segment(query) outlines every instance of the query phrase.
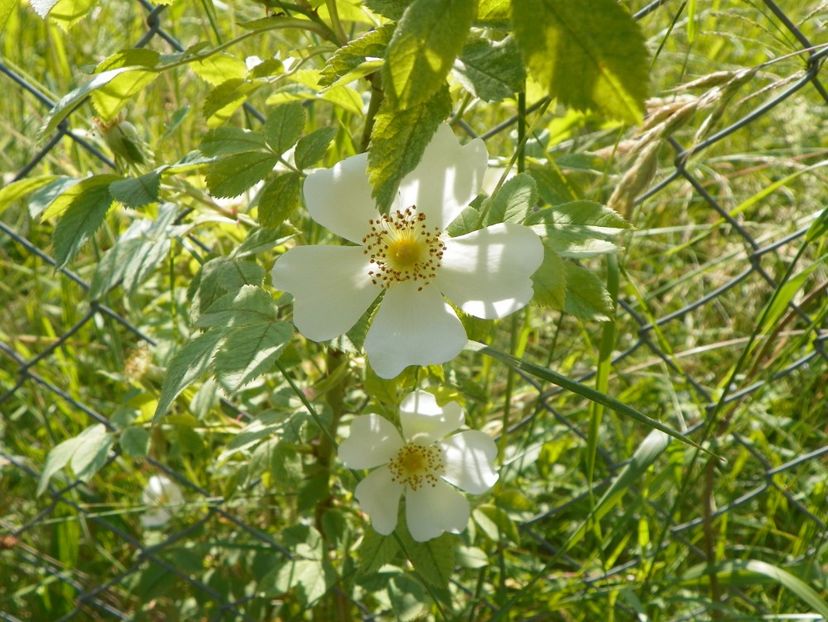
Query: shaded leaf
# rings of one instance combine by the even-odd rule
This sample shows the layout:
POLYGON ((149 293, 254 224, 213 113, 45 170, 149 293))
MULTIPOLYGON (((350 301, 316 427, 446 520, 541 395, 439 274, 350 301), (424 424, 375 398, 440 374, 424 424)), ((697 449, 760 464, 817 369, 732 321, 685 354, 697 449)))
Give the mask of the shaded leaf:
POLYGON ((533 302, 542 306, 563 311, 566 298, 566 264, 560 256, 544 241, 544 257, 540 268, 532 275, 533 289, 534 293, 533 302))
POLYGON ((220 381, 229 391, 236 391, 261 375, 271 370, 275 361, 292 335, 292 325, 286 322, 278 321, 277 322, 254 324, 231 329, 215 360, 215 370, 220 381))
POLYGON ((141 427, 131 426, 124 429, 121 434, 119 441, 120 446, 125 455, 133 457, 142 457, 146 456, 149 450, 150 440, 150 435, 148 431, 141 427))
POLYGON ((570 0, 520 0, 512 3, 512 15, 515 34, 531 75, 562 103, 579 110, 589 109, 601 112, 609 117, 632 123, 638 123, 643 115, 647 89, 649 60, 643 36, 638 25, 629 13, 615 0, 592 0, 588 2, 574 2, 570 0))
POLYGON ((160 187, 160 182, 161 176, 159 171, 153 171, 139 177, 120 180, 112 183, 109 187, 109 191, 113 198, 128 207, 137 208, 157 201, 160 187))
POLYGON ((178 350, 168 365, 161 392, 153 420, 157 422, 165 415, 175 398, 189 385, 209 369, 220 340, 223 336, 223 332, 217 329, 213 329, 199 336, 178 350))
POLYGON ((406 9, 395 30, 386 50, 386 61, 383 67, 383 81, 388 99, 395 109, 404 110, 425 104, 440 90, 453 63, 462 48, 476 11, 476 0, 414 0, 406 9))
POLYGON ((322 127, 301 138, 297 144, 294 154, 294 160, 297 167, 303 169, 315 163, 324 157, 330 143, 336 135, 337 131, 335 127, 322 127))
POLYGON ((382 212, 386 211, 403 177, 414 169, 421 159, 425 149, 440 123, 451 112, 451 101, 447 87, 438 91, 430 101, 397 113, 384 105, 376 117, 368 159, 369 163, 368 171, 373 190, 373 194, 382 212))
POLYGON ((206 156, 222 156, 259 150, 263 151, 267 148, 264 136, 260 133, 236 127, 220 127, 207 131, 198 149, 206 156))
POLYGON ((522 90, 526 76, 519 50, 513 38, 510 37, 496 43, 482 38, 471 41, 464 47, 456 64, 458 73, 467 89, 484 101, 495 102, 511 96, 522 90))
MULTIPOLYGON (((86 240, 96 231, 103 221, 113 201, 107 186, 97 186, 75 196, 58 222, 54 230, 53 237, 56 264, 58 268, 65 266, 74 256, 86 240)), ((78 187, 74 185, 70 190, 78 187)))
POLYGON ((276 154, 282 154, 295 144, 301 135, 305 121, 305 113, 302 104, 297 101, 277 106, 269 113, 263 129, 266 142, 276 154))
POLYGON ((341 47, 330 57, 322 70, 319 82, 319 86, 328 86, 357 67, 369 57, 375 57, 380 58, 384 56, 387 45, 395 28, 395 24, 387 24, 376 29, 370 31, 350 41, 345 45, 341 47))
POLYGON ((591 271, 569 262, 565 262, 566 280, 566 295, 564 311, 582 319, 601 321, 610 321, 614 311, 613 301, 603 284, 591 271))
POLYGON ((533 178, 525 173, 520 173, 505 182, 498 192, 490 198, 489 208, 484 222, 485 226, 502 222, 523 223, 526 217, 537 201, 537 186, 533 178))
POLYGON ((402 515, 395 533, 404 554, 424 580, 438 587, 446 588, 451 578, 454 566, 456 549, 460 540, 456 535, 445 533, 438 537, 425 542, 417 542, 411 536, 402 515))

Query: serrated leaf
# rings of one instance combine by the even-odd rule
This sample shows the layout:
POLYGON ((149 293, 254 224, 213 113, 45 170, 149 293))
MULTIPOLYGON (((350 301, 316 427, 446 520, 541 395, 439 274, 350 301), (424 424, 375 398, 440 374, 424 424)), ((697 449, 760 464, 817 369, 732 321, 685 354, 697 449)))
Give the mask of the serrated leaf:
POLYGON ((93 190, 108 186, 112 183, 124 179, 117 175, 107 174, 103 175, 96 175, 79 180, 65 179, 60 179, 55 182, 56 197, 51 193, 43 199, 48 200, 49 196, 53 197, 41 214, 41 220, 45 221, 61 215, 80 197, 93 190))
POLYGON ((586 269, 569 262, 565 262, 566 280, 566 295, 564 310, 568 313, 585 320, 610 321, 614 312, 612 299, 602 283, 593 273, 586 269))
POLYGON ((395 24, 387 24, 368 32, 340 47, 330 58, 320 73, 319 86, 329 86, 353 70, 370 57, 380 58, 384 56, 387 45, 395 28, 395 24))
POLYGON ((290 239, 290 235, 283 235, 278 229, 264 228, 257 228, 250 232, 244 242, 232 252, 232 256, 236 258, 242 258, 257 255, 283 243, 290 239))
POLYGON ((406 8, 411 2, 411 0, 365 0, 365 5, 372 11, 392 20, 399 20, 406 8))
POLYGON ((243 105, 249 96, 263 85, 258 82, 253 82, 237 78, 226 81, 215 87, 208 95, 204 102, 203 113, 209 127, 214 128, 225 122, 239 107, 243 105))
POLYGON ((428 144, 440 123, 451 112, 451 100, 447 88, 443 87, 431 99, 423 105, 413 107, 398 113, 384 105, 376 117, 368 159, 369 163, 368 171, 373 190, 373 194, 382 212, 386 211, 403 177, 414 169, 419 162, 428 144))
POLYGON ((210 305, 206 313, 201 316, 195 324, 199 327, 203 328, 216 327, 237 327, 252 324, 265 324, 277 321, 278 307, 272 297, 260 287, 252 285, 244 285, 236 292, 232 292, 223 296, 210 305))
POLYGON ((358 572, 362 574, 371 574, 376 572, 384 565, 393 561, 399 551, 399 546, 396 539, 392 536, 385 536, 378 533, 372 529, 368 529, 365 533, 363 540, 358 550, 360 559, 358 572))
POLYGON ((491 198, 484 225, 489 225, 502 222, 523 223, 526 217, 537 201, 537 187, 533 178, 525 173, 520 173, 505 182, 498 192, 491 198))
POLYGON ((324 157, 330 143, 336 135, 337 129, 333 127, 322 127, 301 138, 297 144, 294 154, 294 160, 297 167, 303 169, 315 163, 324 157))
POLYGON ((302 104, 297 101, 276 106, 268 115, 263 130, 266 141, 275 154, 282 154, 295 144, 301 135, 305 121, 305 113, 302 104))
POLYGON ((260 285, 264 277, 264 270, 256 263, 243 258, 232 258, 220 257, 211 260, 204 264, 188 290, 188 294, 192 302, 191 311, 196 319, 208 310, 215 301, 227 294, 238 292, 244 285, 260 285))
POLYGON ((86 240, 96 231, 103 221, 114 200, 111 195, 107 186, 96 186, 74 197, 61 217, 54 230, 53 239, 55 254, 56 268, 62 268, 71 260, 86 240))
POLYGON ((207 132, 201 142, 199 149, 206 156, 221 156, 254 151, 263 151, 267 148, 264 136, 260 133, 236 127, 220 127, 207 132))
POLYGON ((261 375, 271 370, 275 361, 292 335, 292 329, 290 323, 278 321, 273 323, 247 325, 232 329, 228 334, 223 346, 216 355, 215 364, 216 373, 222 385, 230 391, 236 391, 261 375))
POLYGON ((578 198, 578 194, 577 190, 563 174, 554 161, 550 161, 548 165, 544 167, 536 165, 530 165, 527 172, 534 178, 537 184, 540 196, 545 203, 552 205, 573 201, 578 198))
POLYGON ((152 70, 159 62, 160 56, 156 51, 145 48, 134 48, 120 51, 101 62, 96 68, 95 72, 99 74, 108 70, 124 67, 131 67, 135 70, 117 76, 103 85, 91 92, 92 103, 99 116, 106 122, 112 121, 124 105, 139 92, 153 82, 161 74, 152 70), (142 71, 141 66, 148 69, 142 71))
POLYGON ((217 329, 213 329, 199 336, 178 350, 168 365, 161 392, 153 420, 157 422, 166 414, 175 398, 190 384, 208 370, 211 364, 219 343, 223 336, 223 332, 217 329))
POLYGON ((310 606, 321 598, 332 583, 331 574, 321 561, 313 559, 297 559, 288 561, 274 574, 267 575, 263 578, 259 588, 267 596, 278 596, 291 591, 297 591, 302 603, 306 606, 310 606))
POLYGON ((267 182, 258 197, 258 219, 260 224, 265 227, 277 227, 293 215, 300 205, 301 187, 301 177, 296 172, 288 172, 277 175, 267 182))
POLYGON ((150 440, 150 435, 148 431, 141 427, 131 426, 124 429, 121 434, 119 441, 120 446, 125 455, 132 457, 142 457, 146 456, 149 450, 150 440))
POLYGON ((643 36, 637 23, 616 0, 592 0, 588 2, 574 2, 570 0, 520 0, 512 2, 512 18, 516 37, 531 75, 563 104, 579 110, 596 110, 611 118, 637 124, 642 119, 647 91, 649 59, 643 36))
POLYGON ((417 542, 411 536, 402 515, 395 533, 398 538, 404 554, 424 580, 438 587, 446 588, 451 578, 454 566, 456 549, 459 544, 459 539, 456 535, 445 533, 438 537, 425 542, 417 542))
POLYGON ((132 296, 137 285, 143 282, 166 256, 170 246, 171 226, 179 211, 175 205, 169 203, 162 206, 155 221, 141 220, 134 221, 127 230, 103 256, 98 265, 91 281, 89 295, 94 300, 107 292, 121 280, 126 294, 132 296))
POLYGON ((211 195, 221 198, 229 198, 238 196, 263 179, 271 172, 278 161, 278 157, 272 153, 262 152, 246 152, 228 156, 210 164, 207 169, 205 180, 211 195))
POLYGON ((519 49, 513 38, 509 37, 495 43, 481 38, 467 43, 459 56, 456 67, 464 85, 469 91, 485 101, 496 102, 523 90, 526 76, 519 49))
POLYGON ((209 56, 190 62, 189 66, 195 74, 213 86, 217 86, 228 80, 243 78, 247 74, 247 69, 244 61, 232 55, 224 53, 214 53, 209 56))
POLYGON ((587 201, 576 201, 540 210, 530 215, 527 223, 545 223, 541 225, 533 225, 533 229, 544 238, 547 245, 565 258, 582 258, 615 252, 618 248, 609 240, 629 227, 628 223, 613 210, 598 203, 587 201))
POLYGON ((414 0, 405 10, 388 45, 385 56, 386 60, 383 69, 383 81, 387 97, 395 109, 404 110, 427 103, 441 88, 456 57, 462 49, 476 10, 476 0, 414 0))
POLYGON ((533 302, 541 306, 563 311, 566 298, 566 268, 564 260, 544 241, 544 257, 540 268, 532 275, 533 289, 533 302))
POLYGON ((157 171, 153 171, 139 177, 120 180, 112 183, 109 187, 109 191, 113 198, 128 207, 137 208, 157 201, 160 187, 161 174, 157 171))

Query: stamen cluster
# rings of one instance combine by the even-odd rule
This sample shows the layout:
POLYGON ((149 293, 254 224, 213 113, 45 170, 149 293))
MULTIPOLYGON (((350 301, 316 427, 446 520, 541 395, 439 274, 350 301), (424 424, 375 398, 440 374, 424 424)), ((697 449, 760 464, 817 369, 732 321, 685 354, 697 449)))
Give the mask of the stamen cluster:
POLYGON ((369 221, 370 230, 362 239, 364 251, 375 268, 369 271, 373 283, 386 288, 396 283, 414 280, 420 282, 418 290, 421 290, 431 282, 440 266, 446 247, 441 238, 439 227, 429 228, 426 222, 426 215, 416 210, 415 205, 369 221))
POLYGON ((427 484, 433 487, 438 483, 438 478, 443 474, 445 467, 442 451, 437 443, 426 445, 415 442, 409 442, 402 447, 388 464, 392 477, 393 482, 406 486, 415 491, 420 489, 423 485, 427 484))

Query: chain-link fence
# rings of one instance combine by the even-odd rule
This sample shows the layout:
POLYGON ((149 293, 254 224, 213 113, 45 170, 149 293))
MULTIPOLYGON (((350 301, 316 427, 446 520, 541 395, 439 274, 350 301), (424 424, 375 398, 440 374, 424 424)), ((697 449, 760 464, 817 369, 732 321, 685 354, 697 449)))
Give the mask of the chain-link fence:
MULTIPOLYGON (((698 114, 689 121, 689 140, 683 143, 670 132, 662 135, 661 163, 652 184, 630 206, 638 213, 667 192, 683 199, 675 218, 676 230, 704 224, 698 236, 715 235, 722 240, 725 256, 696 259, 721 266, 716 279, 686 262, 688 287, 660 289, 659 274, 647 275, 648 294, 623 289, 619 298, 618 340, 611 367, 620 387, 634 387, 630 380, 656 368, 672 382, 669 391, 687 417, 686 432, 713 448, 736 444, 748 452, 740 468, 748 474, 713 505, 678 523, 671 508, 645 499, 663 525, 648 559, 639 555, 594 573, 581 582, 582 595, 657 559, 660 551, 677 544, 692 561, 703 562, 708 558, 702 533, 714 520, 759 502, 773 490, 786 499, 789 511, 814 535, 814 546, 823 546, 826 523, 806 497, 789 487, 782 476, 808 469, 823 479, 828 448, 823 431, 812 444, 784 455, 767 456, 766 449, 727 427, 735 407, 748 407, 753 396, 777 390, 792 396, 805 371, 813 396, 819 397, 818 377, 826 362, 825 281, 812 286, 806 295, 789 299, 772 334, 765 336, 753 370, 727 365, 706 369, 704 353, 724 347, 740 352, 758 321, 761 307, 747 311, 747 324, 726 326, 715 340, 698 342, 692 352, 677 353, 673 348, 694 331, 694 316, 712 308, 726 324, 750 291, 761 290, 764 302, 788 279, 793 254, 809 232, 817 206, 804 206, 785 234, 744 223, 716 169, 727 165, 727 140, 772 114, 795 123, 798 96, 809 90, 806 105, 826 110, 828 93, 819 78, 828 49, 823 42, 809 40, 797 24, 772 0, 764 0, 752 8, 764 28, 796 42, 802 50, 790 56, 801 68, 779 78, 772 87, 750 89, 753 73, 742 83, 751 94, 740 103, 740 117, 717 131, 701 133, 698 114)), ((172 581, 177 587, 182 619, 239 620, 267 619, 269 600, 251 590, 242 576, 218 588, 211 568, 232 568, 240 551, 255 552, 247 573, 292 554, 268 529, 267 519, 235 504, 232 495, 203 487, 192 472, 172 467, 154 457, 130 458, 114 447, 99 472, 117 478, 127 472, 117 464, 125 459, 147 471, 163 474, 182 488, 190 506, 199 508, 197 516, 173 532, 148 541, 123 514, 131 511, 98 502, 94 481, 52 482, 37 501, 0 499, 0 582, 14 589, 0 603, 2 620, 38 619, 35 612, 17 609, 14 603, 27 602, 27 591, 70 602, 60 619, 132 619, 136 612, 155 620, 152 603, 156 584, 172 581), (55 548, 39 548, 39 542, 58 542, 71 530, 80 531, 86 540, 79 558, 70 563, 55 548), (208 535, 215 526, 229 537, 221 542, 208 535)), ((18 335, 5 331, 0 346, 0 370, 13 381, 0 388, 0 410, 5 421, 5 444, 0 436, 0 472, 20 490, 35 490, 44 465, 10 446, 24 412, 35 414, 54 446, 67 437, 58 417, 68 411, 116 431, 108 413, 81 400, 54 379, 54 370, 66 370, 63 350, 80 332, 95 333, 103 324, 117 325, 133 344, 157 345, 127 314, 97 300, 85 304, 79 319, 58 334, 18 335)), ((561 391, 523 373, 521 378, 533 390, 525 398, 525 416, 509 429, 514 435, 533 427, 542 413, 574 437, 587 438, 586 420, 571 417, 561 391)), ((583 506, 589 491, 547 503, 544 510, 520 524, 523 532, 551 562, 537 578, 551 581, 559 568, 569 572, 581 565, 544 536, 544 526, 583 506)), ((33 232, 0 220, 0 253, 29 267, 36 290, 39 272, 56 267, 56 263, 33 232)), ((95 144, 73 128, 71 115, 17 170, 13 181, 31 176, 58 145, 69 143, 89 154, 103 171, 115 165, 95 144)), ((8 97, 25 99, 27 105, 48 110, 55 104, 34 84, 0 59, 8 97)), ((139 1, 146 14, 146 33, 134 46, 161 43, 173 52, 185 49, 164 26, 165 7, 139 1)), ((686 3, 657 0, 637 10, 636 19, 647 20, 661 10, 676 16, 664 37, 668 37, 686 3)), ((475 603, 466 619, 495 617, 501 609, 486 593, 466 595, 475 603)), ((594 485, 601 491, 625 463, 625 457, 598 447, 606 478, 594 485)), ((88 279, 63 266, 56 269, 64 289, 89 291, 88 279)), ((479 134, 487 140, 515 129, 517 117, 479 134)), ((59 291, 42 291, 42 305, 58 305, 72 297, 59 291)), ((250 417, 230 400, 221 406, 244 422, 250 417)), ((597 375, 595 369, 575 367, 574 377, 585 382, 597 375)), ((555 145, 561 154, 579 149, 576 138, 555 145)), ((355 598, 351 604, 365 620, 375 616, 355 598)), ((765 612, 745 595, 744 607, 756 617, 765 612)), ((806 165, 825 157, 825 149, 807 153, 806 165)), ((457 123, 472 135, 474 123, 459 117, 457 123)), ((526 355, 542 363, 547 354, 530 349, 526 355)), ((3 305, 10 305, 17 292, 5 291, 3 305)), ((814 551, 798 551, 790 561, 807 558, 814 551)), ((776 127, 781 140, 795 128, 776 127)), ((824 19, 818 10, 799 19, 824 19)), ((694 239, 681 241, 684 248, 693 248, 694 239)), ((635 404, 639 394, 621 396, 635 404)), ((680 102, 699 105, 700 97, 680 102)), ((250 116, 261 116, 250 106, 250 116)))

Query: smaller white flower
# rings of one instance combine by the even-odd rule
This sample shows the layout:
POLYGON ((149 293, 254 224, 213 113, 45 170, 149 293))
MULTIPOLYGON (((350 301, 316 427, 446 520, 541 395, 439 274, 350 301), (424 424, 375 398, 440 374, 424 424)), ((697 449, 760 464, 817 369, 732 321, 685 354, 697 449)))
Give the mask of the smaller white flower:
POLYGON ((339 446, 338 457, 349 469, 375 469, 356 486, 355 495, 362 508, 369 516, 375 530, 384 535, 390 534, 396 527, 400 497, 405 493, 407 526, 415 541, 425 542, 447 531, 459 534, 466 527, 470 512, 469 502, 457 488, 472 494, 480 494, 490 489, 499 478, 493 464, 497 454, 495 442, 482 431, 467 430, 448 436, 464 423, 464 414, 459 404, 450 402, 441 408, 432 394, 418 390, 406 396, 400 407, 401 436, 393 424, 381 416, 373 414, 356 417, 351 425, 350 436, 339 446))
POLYGON ((147 484, 142 493, 142 501, 148 508, 141 518, 142 525, 146 528, 159 528, 164 526, 172 517, 171 509, 184 503, 184 498, 178 485, 164 475, 153 475, 149 479, 147 484))

